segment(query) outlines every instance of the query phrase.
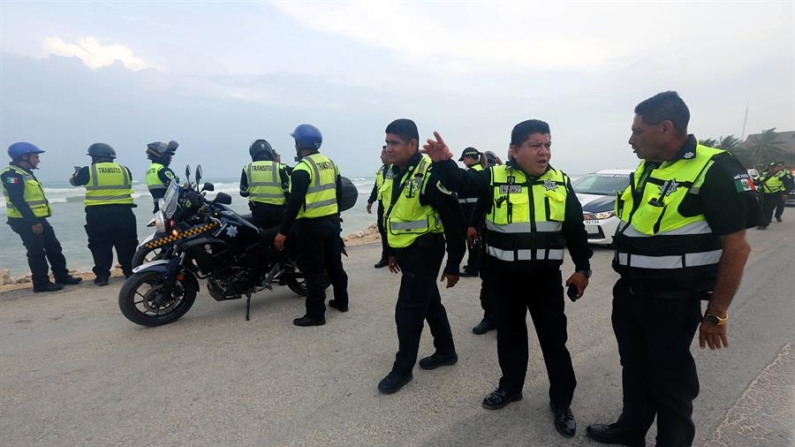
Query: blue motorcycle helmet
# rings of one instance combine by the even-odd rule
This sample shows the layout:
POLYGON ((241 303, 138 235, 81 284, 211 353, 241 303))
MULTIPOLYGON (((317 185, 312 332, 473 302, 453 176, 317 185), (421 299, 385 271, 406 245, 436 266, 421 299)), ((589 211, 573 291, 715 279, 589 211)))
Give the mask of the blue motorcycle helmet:
POLYGON ((16 161, 26 154, 37 154, 46 152, 33 144, 26 142, 19 142, 9 145, 7 152, 12 161, 16 161))
POLYGON ((317 151, 321 146, 322 142, 322 135, 319 129, 312 125, 308 124, 301 124, 295 128, 295 129, 291 134, 295 141, 297 150, 304 149, 317 151))

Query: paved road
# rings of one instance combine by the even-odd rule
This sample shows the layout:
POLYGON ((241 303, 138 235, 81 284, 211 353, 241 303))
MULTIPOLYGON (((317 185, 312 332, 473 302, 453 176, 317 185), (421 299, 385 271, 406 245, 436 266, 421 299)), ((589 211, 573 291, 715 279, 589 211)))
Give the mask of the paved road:
MULTIPOLYGON (((497 385, 496 333, 475 337, 469 329, 480 320, 477 279, 464 279, 456 288, 443 291, 460 357, 458 365, 427 372, 416 368, 414 381, 397 394, 385 397, 376 391, 376 383, 388 372, 397 346, 393 313, 399 277, 373 267, 379 246, 353 247, 345 264, 350 276, 351 311, 343 315, 331 309, 324 327, 296 328, 290 320, 303 314, 303 301, 285 288, 254 296, 251 322, 244 321, 244 301, 216 303, 203 291, 193 309, 181 320, 164 328, 146 329, 127 322, 116 305, 119 278, 103 289, 83 284, 49 296, 20 291, 0 294, 0 446, 596 446, 584 436, 585 424, 612 421, 620 410, 620 373, 616 345, 610 326, 610 289, 617 276, 609 268, 610 251, 597 248, 594 260, 595 275, 586 296, 575 304, 568 303, 570 347, 579 383, 572 408, 580 424, 576 438, 566 441, 554 431, 548 406, 546 375, 535 336, 531 335, 531 358, 524 400, 497 412, 481 409, 480 400, 497 385)), ((753 253, 741 290, 731 309, 730 349, 707 353, 694 348, 703 387, 695 409, 698 447, 792 447, 795 416, 795 303, 795 217, 764 232, 750 230, 753 253)), ((433 349, 426 329, 420 355, 429 355, 433 349)))

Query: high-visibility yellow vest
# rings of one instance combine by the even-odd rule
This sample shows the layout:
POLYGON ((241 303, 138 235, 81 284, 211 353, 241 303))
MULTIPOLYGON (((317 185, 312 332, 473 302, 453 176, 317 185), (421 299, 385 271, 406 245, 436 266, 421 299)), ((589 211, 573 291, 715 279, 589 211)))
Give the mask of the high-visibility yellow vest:
POLYGON ((133 204, 131 179, 126 168, 114 162, 101 162, 99 163, 93 163, 89 168, 89 180, 86 186, 85 206, 92 206, 118 204, 133 204))
MULTIPOLYGON (((458 200, 459 204, 463 205, 468 204, 475 204, 477 201, 477 196, 469 197, 465 197, 460 194, 458 200)), ((467 170, 476 171, 483 171, 484 167, 480 164, 476 164, 471 167, 467 170)), ((469 218, 466 215, 465 218, 469 218)))
POLYGON ((642 178, 646 169, 645 160, 631 176, 629 187, 617 194, 614 211, 620 220, 614 239, 615 253, 613 263, 615 269, 632 282, 664 287, 674 284, 688 284, 710 290, 710 280, 714 281, 722 251, 722 245, 718 236, 713 233, 703 214, 688 216, 682 215, 679 210, 682 203, 689 195, 698 195, 709 170, 715 163, 715 158, 724 155, 725 151, 698 145, 694 156, 689 159, 683 158, 663 163, 642 178))
POLYGON ((254 202, 275 205, 283 205, 286 203, 285 196, 287 186, 283 185, 281 179, 282 166, 278 163, 271 161, 255 161, 243 167, 248 183, 249 201, 254 202))
MULTIPOLYGON (((44 194, 42 185, 34 176, 23 169, 13 165, 8 165, 0 174, 13 171, 22 177, 24 184, 23 198, 30 208, 33 213, 36 217, 47 217, 51 215, 51 210, 48 202, 44 194)), ((7 214, 8 218, 23 218, 22 213, 14 206, 9 197, 5 182, 3 188, 7 209, 7 214)))
POLYGON ((562 232, 562 226, 565 219, 568 177, 561 171, 551 168, 537 179, 529 179, 522 170, 511 165, 491 166, 491 187, 493 191, 493 200, 490 212, 486 215, 486 228, 487 234, 485 240, 486 254, 501 261, 525 263, 540 262, 556 265, 562 264, 566 240, 562 232))
POLYGON ((777 174, 773 175, 768 173, 768 177, 762 180, 762 191, 765 193, 781 193, 785 191, 785 185, 782 178, 788 173, 784 170, 780 170, 777 174))
POLYGON ((431 161, 428 156, 423 155, 419 163, 415 166, 409 167, 400 179, 394 178, 385 180, 379 192, 382 197, 382 204, 385 210, 384 217, 384 225, 389 246, 395 248, 407 248, 420 236, 430 233, 443 233, 444 229, 438 213, 432 206, 420 204, 420 196, 424 193, 427 186, 431 161), (401 192, 393 206, 392 201, 394 187, 400 188, 401 192))
POLYGON ((338 207, 336 193, 336 181, 339 171, 335 164, 325 155, 318 153, 314 153, 302 158, 292 172, 301 171, 307 172, 310 177, 310 181, 305 200, 298 214, 296 219, 323 217, 338 214, 338 207))
POLYGON ((376 200, 382 201, 382 194, 381 190, 386 180, 392 180, 392 174, 391 165, 382 165, 382 167, 377 171, 375 184, 376 190, 376 200), (384 171, 387 171, 385 176, 384 171))

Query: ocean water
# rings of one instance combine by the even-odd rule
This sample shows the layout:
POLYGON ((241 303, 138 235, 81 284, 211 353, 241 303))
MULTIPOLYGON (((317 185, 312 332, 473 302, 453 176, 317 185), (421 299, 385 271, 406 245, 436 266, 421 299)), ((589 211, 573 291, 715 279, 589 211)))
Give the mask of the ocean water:
MULTIPOLYGON (((52 208, 52 215, 48 220, 52 226, 63 248, 68 268, 83 271, 90 271, 94 262, 87 246, 87 236, 84 229, 85 221, 84 201, 85 189, 81 187, 75 187, 66 182, 44 182, 44 190, 52 208)), ((7 224, 5 199, 0 193, 0 240, 2 244, 2 255, 0 255, 0 269, 10 269, 12 277, 18 277, 29 273, 25 249, 20 238, 7 224)), ((359 191, 359 197, 354 207, 342 213, 343 220, 342 231, 343 236, 363 229, 376 221, 375 212, 369 216, 366 211, 366 202, 375 180, 374 177, 349 177, 359 191)), ((152 216, 152 200, 145 184, 134 180, 133 197, 138 207, 134 209, 137 220, 139 241, 155 231, 146 227, 152 216)), ((239 195, 239 178, 225 178, 217 179, 207 178, 201 180, 213 183, 216 191, 207 194, 209 198, 222 191, 232 196, 232 208, 239 213, 249 213, 248 200, 239 195)))

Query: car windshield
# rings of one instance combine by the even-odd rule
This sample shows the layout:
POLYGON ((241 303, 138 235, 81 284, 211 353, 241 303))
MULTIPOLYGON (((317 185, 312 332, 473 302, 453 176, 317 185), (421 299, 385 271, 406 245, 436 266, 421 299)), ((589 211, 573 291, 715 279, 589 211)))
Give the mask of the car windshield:
POLYGON ((624 190, 629 184, 629 174, 601 174, 592 173, 579 178, 572 185, 573 189, 578 193, 601 195, 610 195, 614 194, 618 191, 624 190))
POLYGON ((173 216, 176 210, 178 202, 179 192, 180 189, 178 184, 175 182, 170 182, 167 188, 167 191, 164 197, 163 213, 166 218, 169 219, 173 216))

